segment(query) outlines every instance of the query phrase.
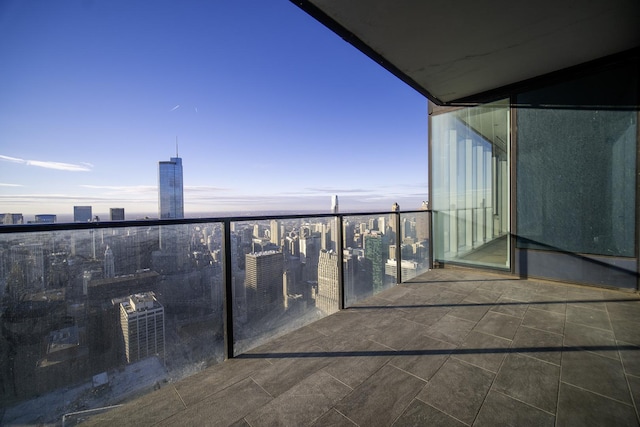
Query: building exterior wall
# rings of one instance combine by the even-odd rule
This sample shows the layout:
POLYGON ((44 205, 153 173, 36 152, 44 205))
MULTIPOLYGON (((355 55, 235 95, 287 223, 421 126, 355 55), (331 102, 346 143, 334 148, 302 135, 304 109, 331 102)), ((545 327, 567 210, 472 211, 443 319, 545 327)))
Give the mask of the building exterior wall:
POLYGON ((163 219, 167 218, 176 219, 184 218, 183 174, 182 159, 178 157, 169 159, 171 161, 163 161, 159 162, 159 217, 163 219))
POLYGON ((339 269, 341 264, 340 259, 337 253, 323 250, 319 253, 318 270, 318 293, 316 299, 316 306, 326 313, 329 314, 336 312, 339 307, 339 269))
POLYGON ((433 232, 434 261, 439 262, 501 268, 524 277, 535 277, 602 286, 638 289, 638 185, 640 74, 640 61, 636 58, 615 64, 608 64, 574 79, 513 94, 510 99, 476 107, 454 108, 430 107, 430 202, 434 213, 433 232), (493 116, 494 131, 485 125, 489 116, 493 116), (499 132, 502 122, 507 124, 507 133, 499 132), (507 118, 496 122, 497 114, 506 114, 507 118), (483 153, 490 153, 482 164, 483 153))
POLYGON ((129 300, 120 303, 120 323, 124 341, 125 355, 127 362, 130 363, 155 355, 164 356, 165 346, 165 337, 164 308, 150 293, 139 295, 132 295, 129 300), (135 297, 146 297, 151 298, 151 307, 142 306, 137 309, 133 300, 135 297))

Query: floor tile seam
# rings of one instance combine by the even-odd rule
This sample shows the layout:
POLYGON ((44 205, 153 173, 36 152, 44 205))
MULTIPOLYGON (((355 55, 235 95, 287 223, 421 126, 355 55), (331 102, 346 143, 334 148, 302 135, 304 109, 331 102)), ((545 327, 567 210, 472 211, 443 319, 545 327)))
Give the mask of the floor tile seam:
MULTIPOLYGON (((393 364, 391 359, 384 363, 389 365, 389 366, 399 370, 400 371, 413 377, 423 382, 425 386, 429 381, 414 374, 404 369, 393 364)), ((421 388, 421 390, 416 393, 418 393, 422 390, 421 388)))
MULTIPOLYGON (((485 331, 477 330, 476 331, 474 327, 464 339, 468 338, 468 337, 471 332, 481 333, 491 337, 509 341, 511 342, 510 345, 513 341, 513 338, 510 339, 505 337, 493 334, 485 331)), ((519 325, 514 333, 514 339, 516 333, 519 328, 519 325)))
POLYGON ((403 409, 399 413, 389 424, 389 426, 393 426, 404 414, 409 407, 410 407, 413 402, 417 400, 421 402, 417 397, 422 390, 423 389, 420 389, 413 398, 409 401, 407 405, 405 405, 403 409))
MULTIPOLYGON (((345 396, 351 393, 357 386, 353 387, 348 384, 347 384, 332 374, 327 370, 327 366, 325 366, 319 371, 318 372, 322 371, 323 372, 340 383, 344 385, 350 389, 350 390, 345 396)), ((358 385, 362 384, 366 379, 359 383, 358 385)), ((345 397, 343 395, 343 398, 339 400, 341 400, 345 397)))
MULTIPOLYGON (((512 353, 507 353, 498 366, 497 370, 494 374, 490 384, 489 389, 485 395, 479 409, 475 415, 472 424, 475 422, 483 406, 484 406, 490 391, 494 389, 494 386, 501 371, 508 358, 507 356, 512 353)), ((519 323, 514 334, 514 338, 522 325, 524 316, 519 319, 519 323)), ((514 340, 512 339, 510 344, 509 349, 512 349, 513 347, 514 340)))
MULTIPOLYGON (((621 362, 621 359, 619 355, 619 351, 615 350, 616 353, 618 353, 618 357, 610 356, 606 356, 597 352, 591 350, 585 349, 580 349, 582 350, 572 351, 575 352, 582 352, 601 357, 605 359, 618 361, 621 362)), ((580 346, 573 346, 576 347, 580 348, 580 346)), ((624 365, 622 365, 623 369, 624 372, 624 365)))
MULTIPOLYGON (((459 419, 445 410, 437 406, 432 403, 419 398, 417 395, 414 399, 419 401, 420 402, 433 408, 438 411, 443 413, 461 423, 467 426, 472 426, 473 423, 468 423, 459 419)), ((475 418, 474 416, 474 420, 475 422, 475 418)))
MULTIPOLYGON (((249 379, 255 384, 272 399, 272 400, 276 398, 276 396, 274 396, 270 393, 260 384, 252 377, 250 375, 249 379)), ((299 380, 298 383, 300 382, 299 380)), ((281 392, 280 395, 282 394, 281 392)))
MULTIPOLYGON (((502 368, 506 362, 507 358, 506 355, 501 361, 495 373, 492 372, 493 376, 487 392, 483 397, 482 402, 477 411, 471 424, 472 426, 476 420, 486 402, 487 398, 489 394, 494 388, 495 383, 499 375, 502 368)), ((516 330, 517 332, 522 322, 522 318, 520 324, 516 330)), ((512 340, 511 344, 509 348, 512 348, 513 340, 512 340)))
MULTIPOLYGON (((455 347, 458 348, 460 344, 452 342, 443 340, 442 338, 435 337, 431 335, 428 334, 427 331, 425 331, 420 334, 428 338, 440 341, 455 347)), ((462 342, 465 340, 468 335, 468 332, 462 340, 462 342)))
POLYGON ((571 307, 575 309, 582 310, 586 310, 593 311, 601 313, 607 312, 606 305, 605 303, 605 305, 605 309, 600 309, 589 307, 588 304, 604 304, 604 303, 588 302, 571 302, 567 301, 566 304, 567 304, 567 308, 571 307))
MULTIPOLYGON (((439 338, 433 337, 428 335, 421 331, 420 336, 434 340, 439 342, 440 343, 445 344, 449 346, 453 346, 452 351, 454 351, 459 348, 459 345, 448 341, 443 340, 439 338)), ((406 346, 400 351, 407 350, 406 346)), ((438 348, 436 349, 438 350, 442 350, 444 349, 438 348)))
MULTIPOLYGON (((492 385, 499 371, 500 370, 496 371, 495 372, 483 367, 474 364, 465 360, 458 358, 455 354, 451 354, 449 358, 453 358, 457 361, 462 363, 462 364, 477 368, 489 373, 494 377, 492 380, 492 385)), ((500 367, 501 367, 504 361, 502 361, 500 367)))
POLYGON ((355 426, 356 426, 360 427, 358 426, 360 425, 350 418, 345 414, 335 407, 337 406, 335 404, 329 411, 332 409, 334 410, 349 421, 355 426))
POLYGON ((609 332, 613 334, 613 329, 606 329, 597 327, 583 323, 576 322, 574 321, 566 320, 565 324, 565 328, 567 323, 570 324, 578 325, 591 328, 600 331, 609 332))
MULTIPOLYGON (((510 350, 512 350, 511 354, 522 354, 521 352, 513 352, 514 348, 515 338, 517 336, 518 332, 522 330, 522 328, 527 328, 536 331, 558 335, 562 337, 562 345, 564 342, 564 333, 566 321, 566 316, 565 319, 565 324, 563 324, 563 333, 561 334, 556 333, 536 328, 522 324, 524 323, 524 316, 520 319, 520 323, 517 328, 511 343, 510 350)), ((549 364, 553 366, 559 366, 555 364, 532 356, 528 356, 536 360, 540 360, 541 361, 549 364)), ((529 308, 528 306, 526 312, 525 310, 525 316, 527 312, 528 312, 529 308)), ((522 332, 526 334, 526 329, 522 332)), ((504 358, 503 363, 508 358, 504 358)), ((560 350, 562 356, 562 347, 560 350)), ((527 356, 528 355, 524 354, 523 355, 527 356)))
POLYGON ((561 316, 564 318, 566 318, 566 310, 564 314, 562 313, 542 309, 533 307, 531 303, 527 309, 527 313, 529 310, 533 310, 537 312, 554 314, 555 315, 561 316))
MULTIPOLYGON (((542 332, 550 333, 564 337, 565 333, 564 329, 565 323, 563 323, 563 327, 562 332, 556 332, 552 330, 546 329, 542 329, 529 324, 523 325, 525 324, 521 324, 521 327, 524 327, 536 330, 542 332)), ((524 321, 524 316, 523 319, 524 321)))
MULTIPOLYGON (((219 389, 214 392, 202 395, 198 400, 194 401, 191 405, 192 406, 196 405, 202 401, 211 397, 228 389, 245 380, 250 379, 255 382, 251 376, 257 371, 253 371, 245 375, 243 375, 238 378, 233 377, 233 381, 229 383, 225 386, 219 389)), ((176 390, 182 402, 187 408, 190 407, 184 401, 177 389, 176 390)), ((271 366, 273 366, 273 363, 267 359, 271 366)), ((260 371, 261 369, 256 370, 260 371)))
MULTIPOLYGON (((636 401, 631 384, 629 382, 629 375, 635 378, 637 378, 632 375, 626 374, 626 371, 625 374, 625 379, 631 398, 632 405, 635 411, 636 415, 636 419, 639 425, 640 423, 640 412, 638 407, 638 403, 640 403, 640 402, 636 402, 636 401)), ((623 364, 623 371, 624 369, 624 362, 623 364)))
POLYGON ((535 356, 525 352, 515 351, 509 354, 516 354, 533 359, 540 362, 559 368, 561 367, 561 364, 557 364, 546 360, 535 357, 535 356))
POLYGON ((512 318, 520 320, 521 323, 522 319, 516 316, 515 316, 508 314, 497 312, 491 312, 497 315, 506 316, 512 317, 512 318))
MULTIPOLYGON (((369 338, 365 338, 365 340, 382 346, 390 350, 391 351, 397 352, 401 350, 389 346, 375 340, 369 338)), ((380 332, 379 330, 378 332, 380 332)), ((391 357, 393 357, 392 355, 391 357)))
MULTIPOLYGON (((516 397, 510 395, 504 392, 494 388, 493 389, 493 385, 490 391, 501 394, 507 397, 523 404, 527 406, 543 412, 554 417, 558 416, 557 415, 557 409, 558 407, 556 403, 556 413, 554 413, 530 403, 516 397)), ((559 384, 558 386, 558 395, 559 393, 559 384)))
MULTIPOLYGON (((480 320, 476 321, 472 320, 459 316, 454 315, 456 314, 447 313, 447 314, 452 316, 453 317, 460 319, 469 321, 474 322, 475 322, 477 326, 477 324, 479 321, 480 320)), ((487 310, 487 312, 489 311, 491 310, 487 310)), ((484 315, 483 316, 484 318, 484 315)))
POLYGON ((555 332, 543 329, 537 328, 533 326, 529 325, 524 325, 521 323, 522 324, 518 327, 518 331, 521 328, 526 328, 541 332, 549 333, 554 335, 558 335, 564 338, 564 332, 562 333, 555 332))
POLYGON ((188 406, 187 405, 179 392, 175 386, 176 385, 172 385, 173 391, 175 392, 183 406, 184 406, 184 409, 187 409, 188 406))
POLYGON ((475 367, 483 370, 489 372, 495 376, 497 376, 498 372, 499 371, 493 371, 484 367, 481 366, 460 358, 459 355, 455 354, 451 354, 450 357, 451 358, 455 359, 457 361, 462 362, 467 365, 475 367))
MULTIPOLYGON (((633 407, 633 403, 628 403, 600 393, 594 391, 569 382, 561 379, 559 384, 564 384, 598 396, 615 402, 620 403, 628 407, 633 407)), ((633 399, 630 393, 630 401, 633 402, 633 399)), ((628 387, 628 382, 627 385, 628 387)))
POLYGON ((474 304, 478 306, 491 306, 493 305, 498 304, 499 297, 497 300, 493 301, 480 301, 476 299, 475 299, 470 295, 468 295, 465 299, 461 301, 461 303, 470 304, 474 304))
POLYGON ((473 323, 475 327, 475 325, 479 322, 462 318, 455 316, 449 312, 448 313, 441 317, 441 318, 438 322, 447 316, 453 317, 458 320, 462 320, 466 322, 473 323))
MULTIPOLYGON (((618 361, 622 363, 621 356, 620 358, 619 350, 615 349, 615 353, 617 354, 617 357, 610 356, 606 356, 602 354, 592 350, 587 349, 588 345, 567 345, 563 339, 563 348, 562 353, 579 353, 577 352, 587 353, 604 358, 605 359, 618 361), (564 349, 569 347, 575 350, 565 351, 564 349)), ((623 369, 624 372, 624 365, 622 365, 623 369)))

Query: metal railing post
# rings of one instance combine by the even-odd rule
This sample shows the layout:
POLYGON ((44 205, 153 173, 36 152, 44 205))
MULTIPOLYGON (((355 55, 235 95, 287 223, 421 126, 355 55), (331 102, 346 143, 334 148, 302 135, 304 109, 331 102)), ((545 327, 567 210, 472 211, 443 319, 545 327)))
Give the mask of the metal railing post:
POLYGON ((402 284, 402 278, 401 263, 402 259, 401 254, 401 238, 402 232, 401 228, 400 211, 394 212, 395 216, 394 221, 395 219, 396 237, 396 264, 397 268, 396 277, 396 284, 402 284))
POLYGON ((223 237, 224 259, 223 273, 225 286, 224 291, 224 355, 225 359, 230 359, 234 357, 233 315, 233 283, 232 260, 231 237, 231 220, 225 219, 223 223, 223 237))
POLYGON ((346 305, 345 299, 344 268, 345 265, 344 260, 344 243, 343 216, 339 215, 335 217, 335 222, 337 229, 337 234, 336 238, 337 242, 337 248, 339 263, 338 273, 339 291, 339 295, 338 299, 339 303, 339 310, 343 310, 346 305))

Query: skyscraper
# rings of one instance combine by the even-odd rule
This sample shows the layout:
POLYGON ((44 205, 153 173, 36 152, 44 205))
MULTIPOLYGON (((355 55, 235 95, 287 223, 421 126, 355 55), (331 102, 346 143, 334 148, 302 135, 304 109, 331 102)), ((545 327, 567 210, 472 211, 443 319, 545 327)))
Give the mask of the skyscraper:
POLYGON ((333 195, 331 199, 331 213, 338 213, 339 211, 338 195, 333 195))
POLYGON ((105 278, 111 278, 115 277, 115 262, 113 253, 110 247, 107 246, 105 251, 104 258, 104 262, 103 273, 105 278))
POLYGON ((339 307, 339 278, 340 258, 337 253, 323 250, 319 253, 318 270, 318 294, 316 300, 316 306, 323 311, 328 314, 336 312, 339 307))
POLYGON ((365 258, 369 263, 371 271, 371 278, 374 294, 382 290, 383 290, 384 282, 384 261, 382 237, 377 234, 371 234, 364 237, 364 248, 365 258))
POLYGON ((74 206, 74 222, 86 222, 91 221, 92 217, 92 207, 90 206, 74 206))
POLYGON ((125 217, 124 208, 110 208, 110 220, 113 221, 121 221, 125 220, 125 217))
POLYGON ((126 360, 130 363, 155 355, 164 356, 165 344, 164 307, 156 300, 154 292, 145 293, 132 295, 120 303, 120 324, 124 339, 126 360))
POLYGON ((159 217, 162 219, 184 218, 183 178, 182 158, 178 157, 174 157, 167 161, 159 161, 159 217))
POLYGON ((248 304, 252 314, 257 317, 263 315, 277 306, 283 304, 283 276, 284 258, 282 253, 275 251, 267 251, 247 254, 245 258, 246 271, 245 284, 248 300, 248 304))

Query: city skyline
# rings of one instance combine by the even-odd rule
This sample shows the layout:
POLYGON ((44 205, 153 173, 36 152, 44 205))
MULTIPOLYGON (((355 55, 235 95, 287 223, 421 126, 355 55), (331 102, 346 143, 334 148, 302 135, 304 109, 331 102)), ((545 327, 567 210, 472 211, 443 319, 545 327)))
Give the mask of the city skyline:
POLYGON ((94 214, 107 219, 111 207, 125 208, 127 219, 140 215, 157 216, 157 161, 170 156, 177 136, 184 165, 184 216, 205 216, 212 213, 312 210, 328 213, 330 196, 338 194, 342 211, 370 211, 387 209, 396 201, 405 209, 417 209, 427 197, 427 100, 288 2, 195 2, 188 5, 159 2, 151 9, 143 2, 77 3, 55 4, 7 1, 0 5, 0 59, 5 65, 0 72, 0 129, 0 210, 30 216, 38 214, 71 214, 74 205, 93 207, 94 214), (392 159, 399 143, 403 148, 401 168, 392 159))

